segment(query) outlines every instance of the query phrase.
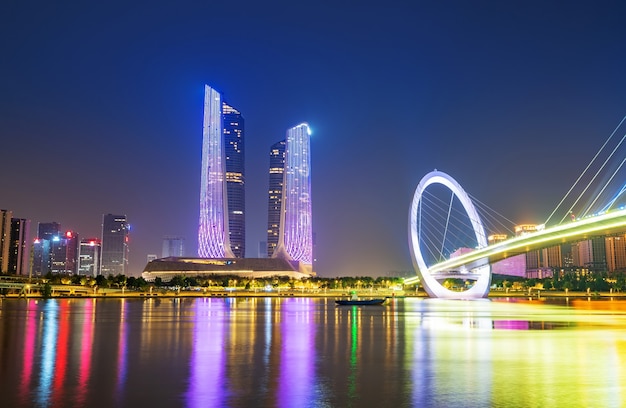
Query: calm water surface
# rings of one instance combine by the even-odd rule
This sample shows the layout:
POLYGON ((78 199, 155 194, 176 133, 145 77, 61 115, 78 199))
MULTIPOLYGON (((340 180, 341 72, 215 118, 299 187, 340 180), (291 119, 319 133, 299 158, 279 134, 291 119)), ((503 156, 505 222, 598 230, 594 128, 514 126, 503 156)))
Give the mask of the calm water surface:
POLYGON ((626 301, 571 300, 558 304, 547 301, 450 301, 406 298, 390 300, 386 306, 353 307, 335 306, 333 298, 182 298, 178 299, 60 299, 50 300, 19 299, 0 300, 0 406, 7 407, 180 407, 538 407, 549 406, 578 407, 626 407, 626 301))

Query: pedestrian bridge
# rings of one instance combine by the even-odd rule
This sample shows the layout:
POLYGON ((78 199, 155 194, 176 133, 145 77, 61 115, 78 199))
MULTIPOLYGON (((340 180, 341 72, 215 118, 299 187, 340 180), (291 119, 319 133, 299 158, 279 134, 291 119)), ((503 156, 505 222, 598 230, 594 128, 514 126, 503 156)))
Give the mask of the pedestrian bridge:
POLYGON ((605 210, 595 215, 581 218, 549 227, 541 226, 534 231, 488 245, 485 230, 477 210, 469 196, 455 180, 445 173, 435 170, 424 177, 417 187, 409 214, 409 244, 414 265, 418 276, 405 280, 408 285, 419 280, 430 297, 461 299, 468 299, 486 297, 490 289, 492 264, 510 257, 562 244, 586 240, 595 237, 609 236, 626 233, 626 209, 605 210), (475 245, 466 245, 476 249, 452 256, 443 256, 443 245, 446 241, 449 226, 458 215, 451 210, 454 198, 458 199, 467 217, 467 227, 473 231, 475 245), (438 183, 452 192, 449 209, 440 219, 445 231, 438 236, 443 238, 438 249, 439 259, 427 265, 427 257, 433 255, 432 244, 433 221, 424 220, 427 213, 440 208, 442 201, 435 201, 429 196, 425 195, 426 188, 438 183), (462 292, 450 291, 440 283, 447 278, 458 278, 476 281, 468 290, 462 292), (423 253, 425 243, 428 252, 423 253))
POLYGON ((428 271, 432 274, 444 273, 452 271, 468 271, 482 265, 494 263, 512 256, 565 243, 585 240, 598 236, 608 236, 626 232, 626 210, 616 210, 607 213, 540 230, 536 232, 502 241, 444 261, 430 266, 428 271))

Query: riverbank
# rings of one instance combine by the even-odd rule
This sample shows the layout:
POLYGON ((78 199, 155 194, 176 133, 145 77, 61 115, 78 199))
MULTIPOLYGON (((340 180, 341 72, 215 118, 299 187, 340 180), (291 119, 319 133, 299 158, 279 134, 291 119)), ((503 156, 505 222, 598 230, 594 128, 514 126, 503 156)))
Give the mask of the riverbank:
MULTIPOLYGON (((263 297, 320 297, 343 298, 351 296, 348 290, 319 290, 315 291, 299 290, 274 290, 270 291, 250 290, 171 290, 160 289, 149 291, 132 291, 121 289, 99 289, 95 291, 70 291, 64 286, 52 288, 52 293, 48 298, 141 298, 145 299, 158 298, 195 298, 199 297, 218 298, 263 297)), ((604 292, 587 292, 540 290, 533 289, 522 291, 491 291, 487 298, 588 298, 599 299, 626 298, 626 293, 604 292)), ((422 291, 415 292, 401 291, 377 291, 363 290, 355 292, 361 298, 379 298, 383 297, 392 298, 428 298, 427 294, 422 291)), ((38 291, 32 293, 13 293, 2 295, 3 298, 44 298, 38 291)))

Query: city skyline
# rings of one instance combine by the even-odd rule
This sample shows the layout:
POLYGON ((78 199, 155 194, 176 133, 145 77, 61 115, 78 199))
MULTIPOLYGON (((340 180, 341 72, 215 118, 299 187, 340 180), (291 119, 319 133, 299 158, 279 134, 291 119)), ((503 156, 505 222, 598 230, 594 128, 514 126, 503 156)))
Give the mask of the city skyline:
POLYGON ((130 272, 138 277, 149 254, 159 254, 163 235, 182 236, 191 244, 197 239, 203 84, 214 83, 246 118, 246 245, 250 249, 267 240, 267 148, 284 136, 284 130, 306 119, 312 128, 313 205, 317 271, 320 276, 414 274, 409 254, 406 222, 412 194, 421 177, 436 168, 455 176, 469 193, 519 223, 542 223, 626 112, 623 46, 626 36, 621 19, 626 6, 618 2, 562 4, 470 4, 460 1, 443 4, 408 4, 400 1, 383 8, 369 2, 352 8, 345 5, 278 3, 266 6, 247 1, 238 6, 237 30, 233 30, 232 11, 227 4, 191 3, 173 6, 155 1, 149 9, 137 5, 103 4, 67 6, 11 4, 0 13, 0 50, 6 58, 0 69, 0 132, 3 144, 0 165, 0 208, 12 210, 14 217, 31 220, 31 225, 54 220, 83 237, 99 236, 102 213, 126 214, 134 228, 129 238, 130 272))

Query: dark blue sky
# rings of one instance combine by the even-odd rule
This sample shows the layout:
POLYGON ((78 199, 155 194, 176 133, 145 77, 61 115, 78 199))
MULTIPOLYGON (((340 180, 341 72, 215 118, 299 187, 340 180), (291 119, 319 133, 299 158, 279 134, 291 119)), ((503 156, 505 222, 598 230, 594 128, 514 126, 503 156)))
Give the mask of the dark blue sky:
POLYGON ((190 256, 196 251, 201 149, 203 84, 217 88, 245 116, 248 256, 255 256, 258 242, 266 239, 268 146, 284 137, 286 129, 306 120, 313 128, 312 159, 314 229, 317 237, 316 270, 320 276, 398 274, 412 269, 407 240, 408 209, 416 184, 433 168, 450 173, 471 194, 516 222, 543 222, 626 112, 626 7, 620 1, 504 2, 463 1, 267 2, 56 2, 7 0, 0 7, 0 206, 36 223, 55 221, 85 237, 99 235, 102 213, 126 213, 132 226, 131 273, 140 274, 148 253, 160 254, 163 235, 184 235, 190 256))

